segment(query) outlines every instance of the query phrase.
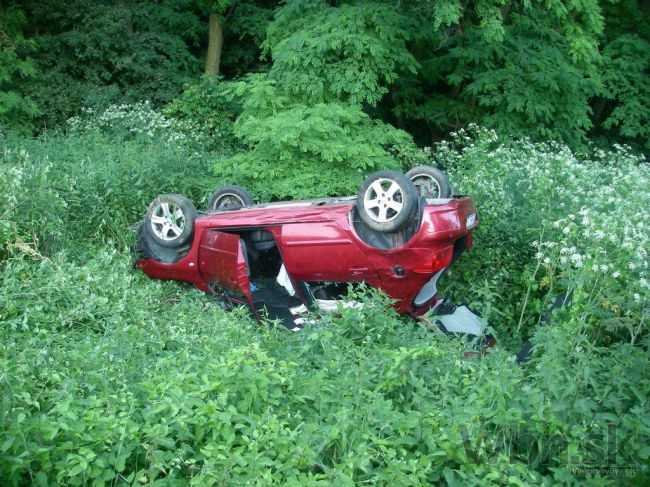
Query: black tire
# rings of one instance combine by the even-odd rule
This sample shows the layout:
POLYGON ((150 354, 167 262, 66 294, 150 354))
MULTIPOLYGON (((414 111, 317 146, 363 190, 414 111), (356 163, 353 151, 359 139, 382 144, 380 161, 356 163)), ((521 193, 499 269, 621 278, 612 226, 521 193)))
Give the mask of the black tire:
POLYGON ((135 260, 146 259, 152 259, 165 264, 172 264, 187 256, 191 247, 191 241, 180 247, 174 248, 163 247, 151 238, 149 232, 146 230, 147 222, 142 220, 138 225, 137 229, 138 237, 132 249, 132 253, 135 260))
POLYGON ((197 211, 194 205, 190 200, 179 194, 164 194, 158 196, 150 205, 145 217, 144 223, 146 235, 160 246, 168 248, 179 248, 189 242, 193 234, 197 211))
POLYGON ((406 177, 413 182, 416 187, 418 195, 433 199, 438 198, 448 198, 452 196, 453 192, 449 182, 445 174, 438 169, 431 166, 417 166, 406 173, 406 177))
POLYGON ((382 232, 395 232, 402 229, 412 221, 417 209, 417 192, 412 182, 403 175, 395 171, 387 170, 374 173, 367 177, 360 189, 357 198, 357 210, 362 221, 371 229, 382 232))
POLYGON ((242 187, 234 185, 230 185, 221 188, 215 191, 211 196, 208 203, 208 211, 224 211, 237 209, 255 204, 251 195, 242 187))

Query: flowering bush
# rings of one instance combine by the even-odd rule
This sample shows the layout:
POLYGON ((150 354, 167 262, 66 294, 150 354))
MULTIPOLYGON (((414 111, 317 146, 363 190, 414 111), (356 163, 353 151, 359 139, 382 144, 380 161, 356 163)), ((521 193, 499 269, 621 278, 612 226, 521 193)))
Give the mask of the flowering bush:
POLYGON ((476 233, 476 245, 472 257, 467 257, 459 268, 477 257, 484 269, 478 271, 473 266, 465 276, 468 288, 476 281, 475 270, 482 277, 499 276, 496 287, 503 289, 513 284, 518 288, 503 305, 511 307, 511 312, 504 322, 510 331, 526 322, 531 326, 538 318, 543 302, 553 295, 564 293, 572 295, 574 305, 582 311, 575 318, 583 326, 605 326, 606 330, 626 329, 631 342, 635 341, 647 320, 648 273, 650 240, 648 203, 650 192, 650 168, 643 157, 634 154, 624 147, 616 146, 610 151, 597 150, 590 156, 577 155, 564 146, 552 143, 543 144, 522 140, 509 147, 491 131, 471 127, 466 131, 457 132, 452 141, 440 144, 433 156, 437 163, 448 168, 455 190, 472 195, 476 202, 483 223, 476 233))
POLYGON ((130 104, 112 105, 104 109, 82 108, 82 115, 70 118, 67 122, 67 128, 70 135, 85 135, 96 132, 102 133, 122 139, 138 139, 146 141, 165 142, 169 144, 182 144, 205 150, 211 150, 232 144, 232 136, 228 133, 216 130, 209 121, 198 122, 191 118, 179 118, 166 115, 152 107, 149 101, 130 104))

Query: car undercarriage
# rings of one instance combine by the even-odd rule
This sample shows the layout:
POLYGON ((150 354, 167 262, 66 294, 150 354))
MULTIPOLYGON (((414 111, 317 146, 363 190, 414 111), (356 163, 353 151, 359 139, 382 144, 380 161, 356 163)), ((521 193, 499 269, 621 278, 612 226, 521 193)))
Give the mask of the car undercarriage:
MULTIPOLYGON (((346 299, 350 288, 362 283, 387 294, 398 312, 431 321, 433 314, 443 301, 438 291, 438 282, 445 272, 472 244, 472 231, 479 223, 476 210, 470 197, 452 194, 450 186, 435 169, 431 169, 429 184, 416 185, 426 171, 419 167, 414 180, 392 171, 382 171, 368 177, 357 196, 256 204, 243 188, 232 186, 223 187, 212 195, 207 212, 198 213, 191 202, 180 195, 160 195, 151 205, 144 220, 140 223, 135 265, 152 278, 185 281, 214 296, 225 309, 246 304, 256 318, 277 320, 293 331, 300 329, 321 312, 361 305, 346 299)), ((485 331, 479 320, 461 308, 460 313, 469 324, 465 327, 448 321, 448 327, 474 334, 485 331)))

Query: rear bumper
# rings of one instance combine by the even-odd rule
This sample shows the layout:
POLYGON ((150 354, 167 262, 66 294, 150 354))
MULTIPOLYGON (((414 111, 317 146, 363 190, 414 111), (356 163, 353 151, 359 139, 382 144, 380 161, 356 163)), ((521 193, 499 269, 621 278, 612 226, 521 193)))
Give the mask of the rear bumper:
POLYGON ((470 232, 479 225, 480 221, 474 204, 472 199, 466 196, 461 196, 444 205, 430 205, 426 207, 423 213, 420 229, 418 233, 422 233, 422 239, 426 241, 445 240, 454 240, 470 232))

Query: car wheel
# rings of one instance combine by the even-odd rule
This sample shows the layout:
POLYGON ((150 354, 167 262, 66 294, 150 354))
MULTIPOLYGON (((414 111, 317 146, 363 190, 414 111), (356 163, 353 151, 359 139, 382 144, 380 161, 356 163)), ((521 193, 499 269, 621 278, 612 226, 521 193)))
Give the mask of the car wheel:
POLYGON ((141 221, 137 228, 138 237, 132 248, 132 253, 136 260, 141 260, 152 259, 165 264, 171 264, 177 262, 188 254, 191 247, 191 242, 187 242, 186 244, 179 247, 172 248, 161 246, 152 238, 148 230, 147 232, 148 221, 141 221))
POLYGON ((211 196, 208 203, 208 211, 224 211, 231 210, 253 205, 255 204, 252 197, 244 188, 234 185, 226 186, 215 191, 211 196))
POLYGON ((152 240, 161 246, 169 248, 177 248, 182 246, 188 242, 193 234, 195 221, 197 213, 193 203, 188 199, 181 195, 175 194, 164 194, 158 196, 150 205, 146 214, 144 223, 147 234, 152 240))
POLYGON ((359 191, 357 198, 357 207, 360 218, 371 229, 383 232, 395 232, 405 227, 413 218, 417 208, 417 192, 412 182, 403 175, 395 171, 386 170, 371 174, 364 182, 359 191))
POLYGON ((418 196, 423 196, 429 199, 444 198, 448 198, 452 196, 453 192, 447 178, 443 172, 436 168, 429 166, 419 166, 412 169, 406 173, 406 177, 412 181, 417 190, 418 196))

